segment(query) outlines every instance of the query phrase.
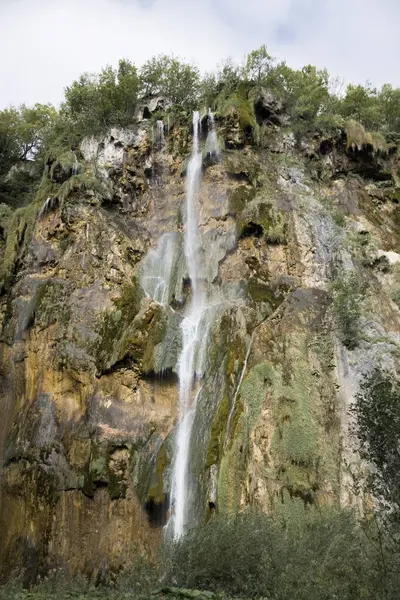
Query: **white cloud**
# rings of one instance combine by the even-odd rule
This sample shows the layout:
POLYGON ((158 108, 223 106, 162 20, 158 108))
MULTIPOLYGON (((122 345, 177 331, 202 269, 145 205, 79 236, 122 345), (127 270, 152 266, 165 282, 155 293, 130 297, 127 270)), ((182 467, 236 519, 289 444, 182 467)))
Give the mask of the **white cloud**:
POLYGON ((116 64, 119 58, 126 57, 140 64, 155 53, 173 53, 197 62, 202 69, 210 69, 229 54, 240 61, 247 52, 265 42, 271 52, 295 66, 311 63, 328 68, 334 75, 342 75, 349 81, 364 81, 368 79, 379 85, 386 81, 399 85, 397 61, 400 51, 400 37, 398 33, 400 10, 398 0, 318 0, 169 0, 0 0, 0 83, 0 107, 11 103, 58 102, 62 97, 63 88, 85 71, 97 71, 106 64, 116 64))

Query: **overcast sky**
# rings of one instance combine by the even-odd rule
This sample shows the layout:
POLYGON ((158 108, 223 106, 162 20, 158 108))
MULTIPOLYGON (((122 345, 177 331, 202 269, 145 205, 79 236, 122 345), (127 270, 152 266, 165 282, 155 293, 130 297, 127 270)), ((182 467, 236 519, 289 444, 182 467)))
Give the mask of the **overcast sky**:
POLYGON ((348 82, 365 82, 369 80, 376 86, 388 82, 396 86, 400 85, 400 0, 0 0, 0 108, 12 104, 61 101, 64 87, 85 71, 98 71, 107 64, 116 64, 119 58, 127 57, 139 65, 151 56, 161 53, 172 53, 197 63, 202 70, 209 70, 229 55, 241 62, 246 53, 265 43, 271 54, 286 59, 291 66, 298 67, 310 63, 326 68, 334 75, 341 76, 348 82))

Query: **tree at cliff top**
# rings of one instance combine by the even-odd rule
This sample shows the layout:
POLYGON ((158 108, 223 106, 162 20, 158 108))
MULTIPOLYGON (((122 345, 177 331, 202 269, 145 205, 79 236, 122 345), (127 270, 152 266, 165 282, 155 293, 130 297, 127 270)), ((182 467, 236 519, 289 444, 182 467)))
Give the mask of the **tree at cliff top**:
POLYGON ((56 110, 50 105, 37 104, 30 108, 23 105, 18 109, 11 107, 0 112, 0 202, 5 202, 9 204, 18 206, 24 203, 24 199, 28 196, 32 186, 37 182, 40 173, 35 172, 35 160, 42 144, 47 135, 53 128, 56 117, 56 110))
POLYGON ((390 132, 400 132, 400 89, 394 89, 390 84, 385 84, 379 92, 368 84, 366 86, 350 84, 347 88, 346 93, 339 105, 340 113, 346 118, 355 120, 359 122, 368 129, 375 129, 390 132))
POLYGON ((183 62, 174 57, 164 55, 160 55, 147 61, 140 69, 140 79, 142 95, 147 96, 161 95, 169 99, 173 105, 180 105, 187 108, 195 108, 197 102, 199 98, 200 80, 200 75, 197 67, 188 63, 183 62))
POLYGON ((120 60, 117 68, 107 67, 97 74, 84 74, 65 89, 65 100, 58 112, 51 106, 38 104, 33 107, 10 108, 0 112, 0 201, 19 207, 28 201, 37 182, 39 173, 49 157, 53 159, 66 152, 76 152, 83 137, 100 133, 113 126, 123 127, 134 123, 137 104, 148 96, 163 95, 170 101, 172 110, 188 111, 202 105, 215 107, 227 115, 231 107, 239 111, 241 124, 246 128, 257 127, 252 104, 262 89, 273 92, 282 104, 293 130, 302 133, 317 129, 345 127, 345 119, 357 120, 365 127, 381 131, 393 141, 400 132, 400 91, 387 84, 379 91, 370 86, 349 85, 344 96, 332 92, 332 81, 327 72, 310 65, 298 70, 290 68, 285 62, 276 62, 264 45, 248 54, 244 65, 238 65, 231 59, 226 60, 214 71, 201 78, 197 67, 171 56, 159 55, 147 61, 139 70, 127 59, 120 60))
POLYGON ((117 69, 107 66, 98 74, 83 74, 79 80, 73 82, 65 91, 65 102, 61 108, 61 114, 71 121, 74 126, 82 134, 92 134, 114 125, 124 126, 129 124, 133 119, 139 91, 139 80, 136 68, 130 61, 124 59, 120 61, 117 69))

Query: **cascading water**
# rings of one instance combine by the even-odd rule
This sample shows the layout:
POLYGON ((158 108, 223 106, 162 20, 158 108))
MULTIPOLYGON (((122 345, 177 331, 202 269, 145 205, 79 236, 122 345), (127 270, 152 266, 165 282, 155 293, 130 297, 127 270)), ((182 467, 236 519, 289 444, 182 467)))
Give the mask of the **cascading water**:
POLYGON ((191 433, 195 415, 197 400, 202 389, 196 390, 196 384, 202 375, 202 359, 207 338, 207 333, 210 323, 210 315, 204 283, 204 276, 201 260, 201 246, 196 205, 196 194, 200 184, 202 164, 202 155, 199 151, 199 136, 200 120, 199 113, 195 112, 193 116, 193 146, 192 155, 188 165, 187 178, 184 247, 192 293, 191 301, 181 324, 182 338, 182 349, 178 364, 179 384, 179 421, 176 440, 176 451, 172 477, 172 510, 171 523, 174 539, 181 537, 188 522, 188 499, 190 483, 189 461, 191 433))
POLYGON ((171 293, 171 277, 174 260, 176 244, 176 233, 166 233, 160 239, 156 247, 149 251, 143 263, 141 271, 141 284, 146 296, 165 306, 168 304, 171 293))
POLYGON ((206 152, 213 156, 218 156, 219 152, 218 140, 217 133, 215 127, 215 120, 214 115, 209 108, 208 119, 208 124, 209 130, 206 142, 206 146, 205 148, 206 152))
POLYGON ((75 175, 79 174, 80 169, 80 165, 79 164, 75 152, 74 154, 74 163, 72 166, 72 175, 75 175))
POLYGON ((160 149, 161 151, 164 146, 165 142, 164 135, 164 124, 162 120, 157 120, 157 144, 159 151, 160 149))

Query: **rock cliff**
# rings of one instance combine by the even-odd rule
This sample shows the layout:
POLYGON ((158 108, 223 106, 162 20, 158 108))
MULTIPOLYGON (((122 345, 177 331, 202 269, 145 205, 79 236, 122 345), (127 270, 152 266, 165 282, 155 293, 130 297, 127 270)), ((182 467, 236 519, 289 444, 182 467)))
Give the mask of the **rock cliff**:
MULTIPOLYGON (((183 216, 187 162, 191 147, 191 115, 185 112, 166 115, 153 100, 154 107, 143 107, 133 127, 85 140, 76 156, 50 159, 34 202, 14 214, 1 214, 0 462, 0 562, 6 570, 20 564, 35 572, 55 564, 94 575, 105 569, 118 569, 144 548, 151 553, 159 544, 170 513, 171 477, 178 406, 177 364, 181 346, 180 322, 192 291, 183 249, 183 216)), ((295 135, 276 100, 265 93, 250 107, 248 120, 236 107, 215 116, 220 153, 206 145, 211 120, 206 114, 202 119, 203 178, 197 197, 205 281, 215 306, 207 335, 206 365, 197 404, 190 451, 190 522, 194 524, 254 503, 266 511, 291 509, 292 503, 358 505, 362 511, 368 501, 362 492, 363 470, 351 434, 351 402, 362 376, 376 366, 398 370, 400 335, 399 165, 395 147, 378 148, 349 129, 295 135)))

